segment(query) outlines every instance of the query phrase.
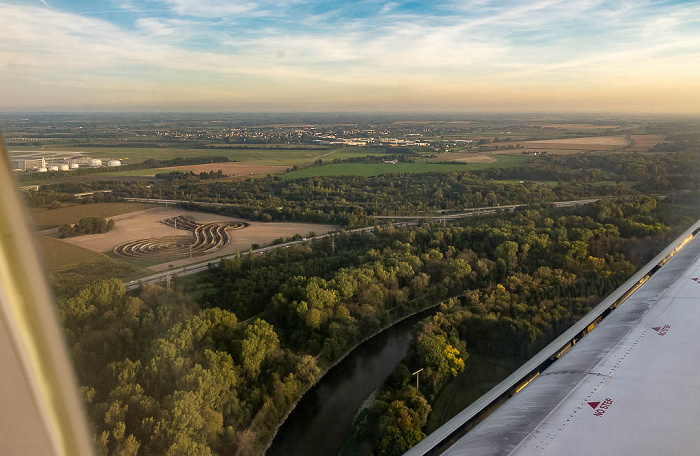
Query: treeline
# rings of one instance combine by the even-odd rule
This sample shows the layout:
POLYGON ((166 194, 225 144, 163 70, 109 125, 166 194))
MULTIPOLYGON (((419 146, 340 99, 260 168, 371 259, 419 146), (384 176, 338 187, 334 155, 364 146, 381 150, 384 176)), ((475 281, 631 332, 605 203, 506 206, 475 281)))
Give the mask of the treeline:
POLYGON ((598 186, 570 184, 556 187, 530 182, 519 183, 497 182, 467 172, 450 173, 390 174, 372 177, 348 176, 308 178, 290 181, 271 176, 265 178, 236 181, 205 181, 188 175, 185 179, 159 180, 150 184, 139 182, 97 182, 86 184, 55 184, 26 195, 30 203, 67 199, 71 193, 110 189, 115 197, 164 198, 189 201, 222 202, 225 206, 212 206, 189 203, 187 208, 220 213, 259 221, 295 221, 337 224, 352 228, 375 223, 374 217, 380 215, 405 215, 435 213, 439 211, 457 211, 478 207, 565 200, 597 196, 630 194, 629 188, 615 184, 603 184, 598 186))
POLYGON ((664 214, 652 197, 621 204, 606 200, 585 208, 553 209, 544 207, 456 224, 429 224, 408 228, 385 227, 366 234, 344 234, 266 253, 225 260, 191 287, 214 290, 200 295, 198 305, 184 296, 176 279, 173 292, 146 286, 137 297, 128 296, 117 281, 99 283, 60 303, 60 310, 89 409, 99 450, 104 454, 260 454, 287 412, 324 370, 362 340, 400 318, 437 302, 450 302, 439 317, 454 321, 454 329, 437 320, 425 326, 407 367, 424 366, 421 393, 412 392, 399 374, 398 388, 379 398, 386 406, 377 413, 377 443, 385 452, 421 437, 429 402, 444 382, 468 364, 467 348, 530 354, 577 319, 636 269, 627 259, 634 253, 642 261, 669 236, 664 214))
POLYGON ((62 238, 73 237, 83 235, 105 233, 111 230, 116 226, 113 218, 108 221, 104 218, 96 217, 87 217, 81 219, 75 224, 64 224, 60 226, 58 230, 62 238))
POLYGON ((216 172, 212 170, 213 171, 196 173, 189 171, 176 171, 165 173, 159 173, 154 176, 157 179, 163 179, 168 181, 183 180, 195 181, 200 180, 206 180, 221 179, 228 176, 223 174, 223 170, 217 170, 216 172))
POLYGON ((639 191, 645 193, 678 190, 700 190, 700 178, 694 171, 694 164, 700 160, 700 142, 696 140, 681 140, 673 143, 662 143, 652 149, 655 153, 588 153, 568 155, 536 157, 526 166, 514 168, 492 169, 480 170, 473 173, 491 179, 515 179, 544 180, 571 183, 586 184, 609 181, 630 183, 639 191))
POLYGON ((234 314, 220 309, 197 310, 197 305, 178 292, 169 292, 156 286, 146 287, 138 297, 128 296, 118 280, 97 283, 60 304, 60 316, 66 328, 69 347, 72 353, 93 428, 98 454, 139 455, 183 455, 240 454, 261 454, 261 448, 256 440, 258 435, 269 435, 293 401, 317 379, 319 370, 312 356, 296 354, 281 346, 274 328, 264 320, 257 319, 247 324, 240 323, 234 314))

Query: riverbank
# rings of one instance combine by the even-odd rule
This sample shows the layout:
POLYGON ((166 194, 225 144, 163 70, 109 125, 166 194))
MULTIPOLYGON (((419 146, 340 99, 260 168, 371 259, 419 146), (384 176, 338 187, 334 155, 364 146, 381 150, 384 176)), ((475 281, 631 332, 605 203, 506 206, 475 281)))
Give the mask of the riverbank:
POLYGON ((432 411, 428 418, 424 433, 429 434, 491 389, 527 361, 527 358, 490 356, 471 350, 465 366, 465 370, 447 383, 431 405, 432 411))
MULTIPOLYGON (((513 372, 528 359, 527 358, 490 356, 476 351, 471 351, 465 365, 465 370, 447 383, 431 404, 432 409, 423 432, 429 434, 480 397, 513 372)), ((369 456, 376 452, 368 431, 366 418, 382 388, 375 393, 373 400, 363 404, 364 410, 359 412, 354 420, 350 435, 346 440, 341 451, 340 455, 369 456)))
MULTIPOLYGON (((291 415, 298 412, 299 404, 308 399, 310 395, 322 389, 325 383, 330 382, 329 378, 340 364, 347 363, 352 355, 368 345, 368 343, 391 330, 412 319, 421 320, 435 311, 444 301, 434 304, 430 304, 408 314, 370 334, 345 352, 339 359, 325 368, 315 383, 303 393, 288 412, 283 420, 277 427, 268 444, 265 448, 264 453, 272 455, 279 454, 289 454, 285 451, 273 448, 282 446, 284 442, 277 442, 281 430, 287 425, 291 415)), ((392 372, 395 366, 406 355, 403 353, 394 364, 390 365, 387 373, 372 390, 377 389, 388 375, 392 372)), ((366 395, 358 402, 357 407, 353 410, 347 430, 349 433, 352 419, 362 403, 366 400, 366 395)), ((404 352, 407 351, 411 335, 407 341, 394 341, 396 346, 401 346, 404 352)), ((378 366, 363 366, 376 375, 376 370, 382 367, 387 368, 386 363, 378 363, 378 366)), ((389 348, 393 351, 399 347, 389 348)), ((362 362, 368 364, 367 359, 362 362)), ((358 366, 351 366, 355 370, 358 366)), ((345 400, 344 406, 348 405, 345 400)), ((328 393, 322 391, 323 395, 328 393)), ((384 341, 385 346, 388 341, 384 341)), ((411 333, 410 328, 407 332, 411 333)))

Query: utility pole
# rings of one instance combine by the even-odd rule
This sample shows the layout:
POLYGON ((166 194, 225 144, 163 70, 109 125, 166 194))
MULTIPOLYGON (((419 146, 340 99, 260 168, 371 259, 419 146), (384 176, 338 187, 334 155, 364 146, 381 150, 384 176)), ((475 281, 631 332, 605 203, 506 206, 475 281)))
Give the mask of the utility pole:
POLYGON ((419 373, 425 368, 422 368, 417 371, 411 374, 412 376, 415 375, 416 377, 416 388, 418 392, 419 390, 419 373))

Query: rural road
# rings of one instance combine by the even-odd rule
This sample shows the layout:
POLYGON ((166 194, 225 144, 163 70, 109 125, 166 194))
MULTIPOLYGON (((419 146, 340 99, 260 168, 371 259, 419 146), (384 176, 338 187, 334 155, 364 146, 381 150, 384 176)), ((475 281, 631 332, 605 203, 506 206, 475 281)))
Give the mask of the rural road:
MULTIPOLYGON (((174 275, 185 276, 205 271, 212 267, 217 267, 221 259, 228 259, 235 258, 238 254, 233 254, 191 265, 185 266, 158 273, 135 280, 124 282, 124 286, 128 291, 136 289, 143 285, 163 282, 174 275)), ((378 219, 394 219, 407 221, 394 224, 394 226, 416 225, 422 220, 430 220, 434 221, 445 220, 451 220, 478 215, 488 214, 506 210, 512 211, 517 208, 526 206, 526 204, 516 204, 503 206, 474 208, 467 211, 446 214, 437 216, 433 215, 419 216, 374 216, 378 219)), ((188 202, 197 204, 217 206, 225 206, 225 203, 196 202, 176 200, 141 198, 124 198, 125 201, 161 204, 176 204, 188 202)), ((252 250, 252 254, 263 254, 274 249, 285 248, 308 241, 307 238, 252 250)), ((599 198, 554 202, 554 207, 569 207, 590 204, 596 202, 599 198)), ((381 227, 380 225, 344 231, 348 233, 360 233, 374 230, 381 227)), ((338 233, 329 233, 312 238, 316 240, 332 236, 338 233)), ((250 252, 241 252, 242 256, 250 252)))

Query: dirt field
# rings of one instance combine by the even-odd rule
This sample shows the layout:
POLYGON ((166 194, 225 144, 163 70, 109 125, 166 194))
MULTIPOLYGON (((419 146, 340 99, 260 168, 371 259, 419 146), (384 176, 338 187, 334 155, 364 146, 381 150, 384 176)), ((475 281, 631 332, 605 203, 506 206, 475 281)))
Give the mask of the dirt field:
POLYGON ((600 125, 590 124, 551 124, 549 125, 542 125, 541 128, 549 128, 567 130, 580 131, 584 131, 602 129, 614 129, 619 127, 617 126, 600 125))
POLYGON ((207 213, 190 211, 174 208, 158 207, 146 210, 113 217, 116 224, 114 229, 108 233, 80 236, 62 240, 65 242, 97 252, 111 252, 116 246, 125 242, 142 239, 172 236, 183 236, 183 231, 159 222, 162 220, 181 215, 189 216, 200 222, 213 222, 220 221, 243 222, 249 223, 248 227, 230 232, 232 240, 226 247, 214 253, 176 261, 172 261, 148 268, 157 271, 168 269, 169 265, 178 266, 211 259, 241 251, 246 251, 254 243, 264 245, 280 237, 286 238, 298 233, 303 236, 312 231, 320 235, 339 228, 332 225, 297 223, 269 222, 265 223, 245 220, 207 213))
POLYGON ((600 137, 589 137, 577 138, 531 141, 524 143, 527 148, 555 148, 578 149, 589 149, 593 148, 600 149, 607 149, 619 147, 623 147, 627 145, 627 139, 623 136, 602 136, 600 137))
POLYGON ((191 171, 195 173, 208 172, 221 170, 223 174, 235 177, 246 177, 251 175, 255 175, 282 172, 286 170, 289 166, 283 165, 262 165, 235 163, 211 163, 209 164, 204 164, 164 168, 159 170, 154 170, 154 176, 156 172, 173 171, 191 171))
POLYGON ((630 151, 643 152, 648 152, 651 147, 664 141, 666 137, 665 135, 631 135, 631 139, 634 141, 634 145, 624 150, 630 151))
POLYGON ((118 215, 146 209, 152 207, 152 205, 137 203, 95 203, 91 204, 77 204, 64 207, 58 209, 38 208, 30 208, 31 216, 38 230, 42 230, 59 226, 66 223, 71 224, 77 223, 81 218, 90 217, 95 217, 112 218, 118 215))
POLYGON ((560 153, 588 151, 602 151, 614 149, 621 149, 628 145, 628 142, 624 136, 602 136, 600 137, 590 137, 561 139, 515 142, 502 142, 489 144, 487 147, 504 147, 520 145, 520 148, 504 151, 499 151, 499 153, 520 153, 524 150, 545 150, 549 153, 560 153))
POLYGON ((448 161, 453 161, 467 163, 492 163, 498 160, 494 157, 489 155, 477 154, 464 152, 462 153, 447 153, 438 155, 436 159, 448 161))

